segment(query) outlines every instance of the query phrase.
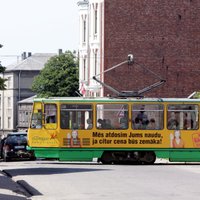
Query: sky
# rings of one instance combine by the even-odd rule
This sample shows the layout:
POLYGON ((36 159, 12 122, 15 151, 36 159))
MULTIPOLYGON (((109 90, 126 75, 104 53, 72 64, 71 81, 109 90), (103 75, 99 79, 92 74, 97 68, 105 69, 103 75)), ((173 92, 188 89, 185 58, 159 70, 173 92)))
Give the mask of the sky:
POLYGON ((0 44, 2 44, 4 48, 0 48, 0 58, 1 64, 5 66, 13 62, 17 61, 23 52, 42 53, 57 53, 59 48, 64 50, 62 51, 71 50, 78 50, 79 36, 79 24, 78 9, 77 0, 0 0, 0 44))

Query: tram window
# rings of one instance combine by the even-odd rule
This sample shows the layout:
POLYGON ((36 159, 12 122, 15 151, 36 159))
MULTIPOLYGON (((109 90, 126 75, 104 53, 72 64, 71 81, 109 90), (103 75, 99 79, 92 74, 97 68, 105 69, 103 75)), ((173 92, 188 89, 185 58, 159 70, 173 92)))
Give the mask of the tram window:
POLYGON ((164 109, 163 105, 159 104, 134 104, 132 107, 132 128, 137 130, 139 129, 156 130, 154 129, 159 130, 163 129, 164 115, 164 109))
POLYGON ((30 128, 35 129, 41 129, 42 127, 42 104, 39 102, 34 102, 32 115, 31 118, 30 128))
POLYGON ((128 127, 128 105, 124 104, 98 104, 97 107, 97 120, 96 118, 97 123, 96 125, 98 129, 127 129, 128 127))
POLYGON ((56 128, 57 118, 57 108, 56 104, 45 104, 44 106, 45 122, 45 128, 48 129, 54 129, 56 128))
POLYGON ((33 112, 31 119, 31 126, 29 126, 33 129, 41 129, 42 127, 42 110, 40 109, 34 109, 33 112))
POLYGON ((61 128, 64 129, 92 129, 93 127, 93 122, 92 124, 93 118, 93 114, 92 105, 84 104, 61 104, 60 116, 60 120, 61 128))
POLYGON ((45 104, 44 108, 45 118, 45 123, 56 123, 56 117, 57 109, 55 104, 45 104))
POLYGON ((168 105, 167 110, 167 128, 171 130, 179 129, 181 130, 185 129, 186 130, 194 130, 198 129, 198 105, 180 104, 174 104, 172 105, 168 105))

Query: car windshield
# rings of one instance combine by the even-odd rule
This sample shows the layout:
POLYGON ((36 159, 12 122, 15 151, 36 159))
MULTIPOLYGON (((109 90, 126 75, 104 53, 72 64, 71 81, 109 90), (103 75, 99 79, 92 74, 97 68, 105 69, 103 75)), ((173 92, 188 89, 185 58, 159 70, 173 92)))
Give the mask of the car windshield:
POLYGON ((27 143, 27 136, 22 134, 20 135, 9 135, 8 138, 7 138, 5 143, 16 144, 20 144, 27 143))

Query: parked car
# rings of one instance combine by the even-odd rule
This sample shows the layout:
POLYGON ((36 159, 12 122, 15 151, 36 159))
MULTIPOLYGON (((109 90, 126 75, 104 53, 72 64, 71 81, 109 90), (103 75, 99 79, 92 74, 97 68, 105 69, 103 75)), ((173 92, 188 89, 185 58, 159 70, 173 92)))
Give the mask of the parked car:
POLYGON ((12 133, 8 133, 6 137, 1 140, 1 156, 5 162, 13 159, 24 159, 35 160, 34 152, 26 149, 27 143, 27 133, 25 132, 10 132, 12 133))

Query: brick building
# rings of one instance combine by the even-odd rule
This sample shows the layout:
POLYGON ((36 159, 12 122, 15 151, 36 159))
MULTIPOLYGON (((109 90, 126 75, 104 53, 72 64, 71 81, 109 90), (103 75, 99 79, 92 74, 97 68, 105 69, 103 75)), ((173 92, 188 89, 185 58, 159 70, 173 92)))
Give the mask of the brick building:
MULTIPOLYGON (((100 67, 99 71, 105 70, 125 60, 128 54, 132 53, 137 63, 145 65, 149 69, 155 72, 167 81, 164 85, 145 94, 145 96, 164 97, 186 97, 195 91, 200 89, 200 35, 200 1, 196 0, 142 0, 103 0, 105 1, 92 0, 92 2, 89 1, 88 12, 90 17, 91 8, 95 7, 89 4, 97 4, 100 2, 103 7, 100 16, 98 20, 101 28, 99 34, 101 34, 100 47, 102 47, 102 52, 99 63, 103 63, 100 67), (103 19, 103 27, 101 24, 103 19)), ((144 69, 135 64, 130 66, 125 64, 116 69, 106 73, 101 77, 103 81, 118 90, 136 90, 141 89, 157 81, 157 79, 144 69)), ((103 89, 103 96, 111 92, 106 89, 103 89)))

